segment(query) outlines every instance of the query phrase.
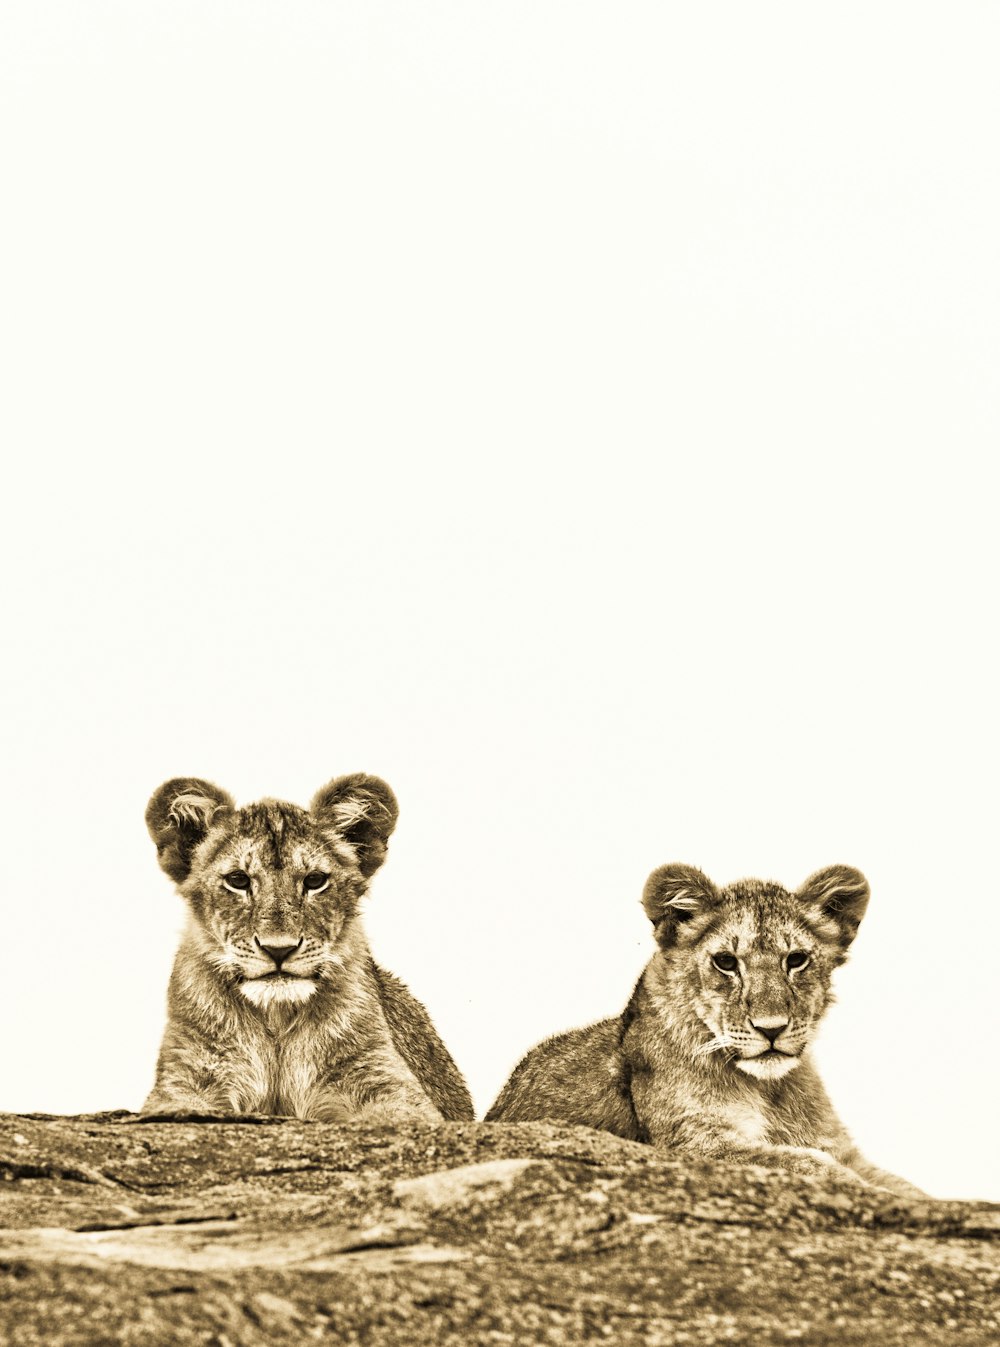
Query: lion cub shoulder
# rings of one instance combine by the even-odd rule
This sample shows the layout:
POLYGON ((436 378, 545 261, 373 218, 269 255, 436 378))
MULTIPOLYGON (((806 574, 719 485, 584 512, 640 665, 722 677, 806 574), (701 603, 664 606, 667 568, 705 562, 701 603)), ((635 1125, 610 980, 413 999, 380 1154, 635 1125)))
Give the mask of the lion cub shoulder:
POLYGON ((360 906, 371 877, 381 864, 399 811, 392 790, 377 777, 355 774, 334 780, 315 795, 309 810, 271 800, 237 809, 229 795, 205 780, 188 778, 168 780, 152 797, 145 816, 161 862, 187 904, 188 920, 176 958, 168 992, 168 1017, 153 1087, 143 1111, 267 1112, 324 1120, 470 1119, 474 1116, 468 1089, 423 1008, 400 981, 373 963, 361 921, 360 906))
POLYGON ((809 1046, 831 998, 831 973, 844 961, 869 901, 869 886, 859 871, 840 865, 815 873, 795 894, 771 882, 744 880, 719 890, 699 869, 669 864, 653 872, 644 889, 643 902, 658 944, 622 1016, 545 1040, 519 1062, 486 1119, 520 1121, 545 1118, 603 1128, 626 1138, 708 1155, 750 1158, 791 1168, 815 1168, 817 1163, 841 1165, 863 1180, 910 1196, 920 1190, 866 1162, 834 1111, 811 1060, 809 1046))

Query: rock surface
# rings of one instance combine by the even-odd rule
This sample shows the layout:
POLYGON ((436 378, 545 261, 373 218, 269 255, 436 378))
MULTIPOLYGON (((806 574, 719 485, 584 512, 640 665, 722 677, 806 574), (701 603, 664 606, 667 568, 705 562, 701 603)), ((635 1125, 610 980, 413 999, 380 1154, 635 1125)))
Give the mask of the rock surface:
POLYGON ((382 1132, 269 1118, 146 1120, 124 1113, 70 1118, 0 1115, 0 1340, 7 1344, 208 1344, 212 1347, 259 1347, 278 1343, 449 1344, 777 1344, 983 1347, 1000 1339, 1000 1207, 973 1203, 909 1202, 829 1176, 787 1176, 777 1170, 684 1160, 586 1129, 534 1124, 450 1124, 382 1132))

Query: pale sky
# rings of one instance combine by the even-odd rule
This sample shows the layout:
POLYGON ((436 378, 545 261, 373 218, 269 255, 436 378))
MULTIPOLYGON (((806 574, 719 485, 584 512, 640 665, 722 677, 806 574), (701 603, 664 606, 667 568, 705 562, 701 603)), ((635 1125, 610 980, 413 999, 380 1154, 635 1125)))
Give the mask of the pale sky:
POLYGON ((795 886, 813 869, 841 860, 867 873, 874 896, 817 1051, 839 1113, 869 1157, 941 1196, 1000 1197, 997 974, 996 458, 1000 351, 1000 8, 935 4, 314 3, 7 0, 0 13, 0 322, 3 446, 4 923, 13 942, 0 983, 0 1109, 63 1112, 139 1106, 151 1082, 182 903, 158 868, 142 815, 154 787, 173 774, 208 776, 245 803, 266 794, 303 803, 331 776, 360 769, 386 777, 401 800, 401 821, 369 901, 372 951, 424 1000, 484 1111, 523 1051, 547 1034, 620 1011, 654 945, 638 901, 646 874, 666 860, 698 864, 719 883, 754 874, 795 886))

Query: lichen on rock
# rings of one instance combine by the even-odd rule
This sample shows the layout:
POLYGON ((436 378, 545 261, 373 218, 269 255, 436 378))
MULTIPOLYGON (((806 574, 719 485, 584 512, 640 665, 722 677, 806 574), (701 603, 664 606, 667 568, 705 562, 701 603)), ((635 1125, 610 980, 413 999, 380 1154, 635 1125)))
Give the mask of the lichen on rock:
POLYGON ((775 1344, 981 1347, 1000 1338, 1000 1207, 979 1203, 911 1202, 840 1179, 791 1176, 778 1170, 690 1159, 585 1129, 537 1123, 410 1125, 383 1131, 270 1118, 151 1119, 118 1113, 70 1118, 0 1114, 0 1340, 12 1346, 113 1343, 263 1347, 274 1343, 466 1344, 775 1344))

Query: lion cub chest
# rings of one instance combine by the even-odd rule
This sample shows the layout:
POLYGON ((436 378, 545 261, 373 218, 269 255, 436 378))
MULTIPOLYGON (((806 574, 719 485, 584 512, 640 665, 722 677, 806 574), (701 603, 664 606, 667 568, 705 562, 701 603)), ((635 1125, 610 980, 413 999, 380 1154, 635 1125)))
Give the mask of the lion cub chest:
POLYGON ((736 1145, 755 1146, 766 1145, 770 1140, 770 1120, 761 1104, 754 1099, 739 1099, 719 1107, 718 1119, 721 1126, 736 1145))
POLYGON ((819 1144, 818 1138, 827 1133, 818 1112, 799 1096, 793 1084, 782 1082, 777 1097, 746 1092, 727 1100, 718 1100, 711 1112, 714 1125, 728 1144, 742 1147, 785 1146, 809 1147, 819 1144))
POLYGON ((327 1083, 327 1046, 321 1035, 308 1029, 273 1036, 263 1031, 242 1043, 233 1063, 234 1106, 241 1111, 270 1113, 299 1117, 317 1117, 318 1096, 331 1092, 327 1083))

